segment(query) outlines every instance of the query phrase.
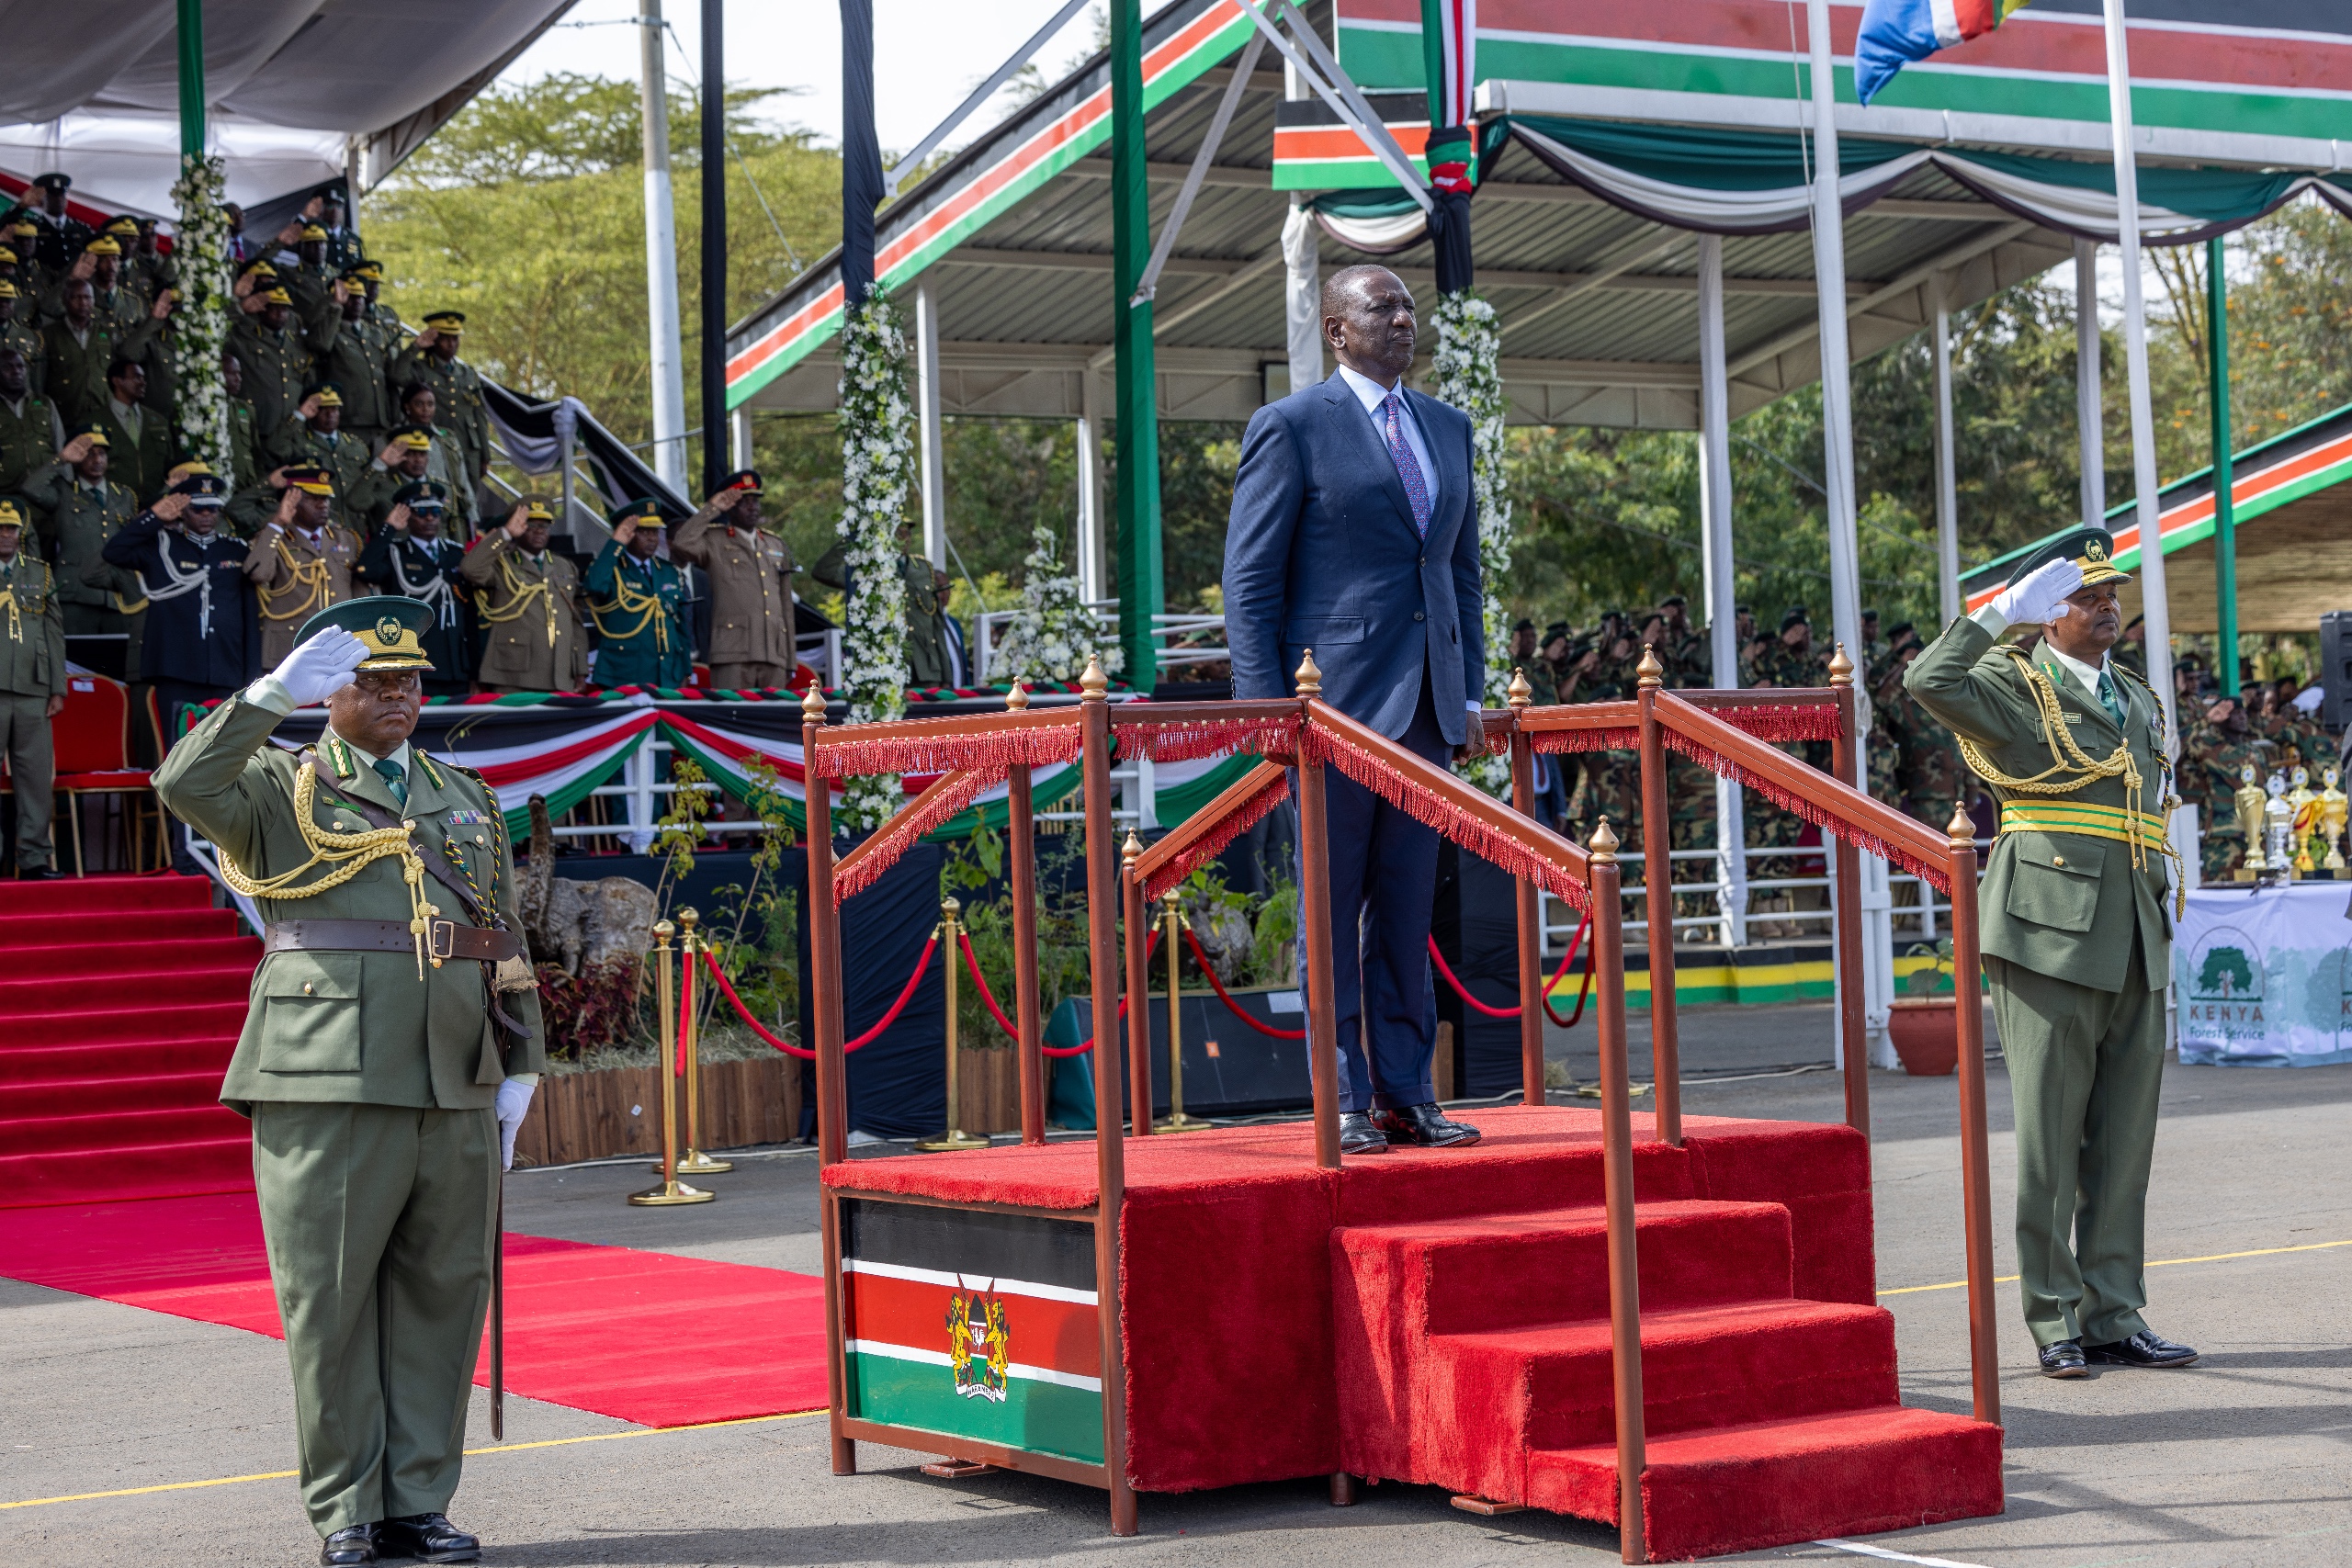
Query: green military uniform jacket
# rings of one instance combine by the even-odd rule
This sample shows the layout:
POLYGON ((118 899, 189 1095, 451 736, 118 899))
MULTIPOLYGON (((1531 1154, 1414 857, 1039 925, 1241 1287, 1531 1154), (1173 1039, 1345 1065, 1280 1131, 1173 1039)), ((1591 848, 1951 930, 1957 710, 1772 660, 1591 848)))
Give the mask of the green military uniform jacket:
POLYGON ((0 323, 0 347, 12 347, 26 358, 28 369, 28 385, 32 393, 45 393, 48 364, 46 341, 38 326, 29 324, 20 317, 26 302, 20 297, 17 303, 20 315, 0 323))
MULTIPOLYGON (((500 1006, 533 1036, 502 1045, 486 1007, 484 964, 449 961, 418 977, 416 958, 409 953, 288 951, 265 956, 252 982, 250 1013, 221 1088, 221 1101, 246 1114, 254 1101, 353 1102, 452 1110, 487 1109, 506 1076, 545 1070, 544 1034, 536 992, 509 992, 500 1006)), ((300 766, 296 754, 269 743, 280 716, 241 696, 222 705, 175 746, 154 775, 157 795, 170 811, 206 837, 247 876, 265 879, 293 872, 311 857, 294 805, 300 766)), ((495 795, 477 776, 410 750, 406 807, 399 805, 364 755, 328 738, 310 817, 316 829, 363 831, 371 825, 337 800, 356 799, 402 816, 415 839, 439 848, 513 931, 521 931, 511 851, 495 795)), ((411 921, 413 905, 397 857, 371 862, 343 886, 310 897, 259 899, 266 921, 325 919, 411 921)), ((463 921, 456 895, 428 876, 425 896, 446 914, 463 921)))
POLYGON ((108 440, 108 484, 129 490, 141 505, 153 503, 166 489, 166 477, 174 460, 175 444, 168 416, 143 402, 132 412, 138 419, 137 434, 131 433, 125 412, 118 408, 110 395, 98 419, 108 440))
POLYGON ((336 384, 344 400, 343 430, 367 438, 371 446, 380 446, 383 435, 401 421, 393 400, 390 368, 401 348, 396 329, 377 315, 372 306, 356 319, 345 319, 339 310, 323 323, 315 342, 318 378, 336 384))
POLYGON ((116 355, 139 359, 158 324, 149 320, 126 332, 98 314, 94 314, 85 331, 79 336, 62 320, 49 323, 42 332, 49 359, 45 392, 56 404, 68 428, 100 419, 110 396, 104 371, 116 355))
POLYGON ((28 390, 21 404, 13 405, 0 399, 0 495, 18 493, 32 473, 53 463, 57 450, 57 423, 51 403, 35 390, 28 390))
MULTIPOLYGON (((2011 802, 2030 807, 2079 804, 2120 812, 2128 803, 2124 779, 2098 779, 2062 797, 2028 795, 1985 781, 2004 807, 2004 826, 1988 857, 1978 899, 1982 951, 2038 973, 2101 991, 2120 991, 2136 935, 2149 987, 2161 990, 2171 976, 2166 856, 2151 842, 2142 865, 2134 868, 2132 846, 2119 838, 2011 827, 2011 802)), ((1974 742, 1996 769, 2012 778, 2028 778, 2050 769, 2053 758, 2040 708, 2015 660, 1983 626, 1963 616, 1912 661, 1905 687, 1925 710, 1961 738, 1974 742)), ((2070 672, 2054 680, 2063 721, 2084 754, 2102 761, 2126 739, 2143 784, 2136 807, 2150 817, 2165 816, 2169 777, 2162 760, 2162 716, 2148 688, 2123 673, 2114 681, 2127 711, 2122 731, 2070 672)))
POLYGON ((461 359, 443 360, 436 353, 410 346, 398 355, 390 374, 396 387, 421 383, 431 387, 435 393, 437 421, 457 437, 469 481, 486 471, 491 462, 491 434, 486 404, 477 372, 461 359))
POLYGON ((303 331, 291 314, 286 326, 274 332, 266 326, 258 315, 242 316, 230 330, 227 351, 240 361, 243 376, 241 396, 254 405, 256 429, 265 442, 271 440, 294 415, 313 376, 314 358, 303 331))
POLYGON ((689 683, 693 671, 692 643, 679 610, 684 582, 677 568, 661 558, 639 559, 616 540, 608 541, 592 565, 586 580, 587 605, 600 637, 594 666, 596 683, 606 688, 626 685, 676 687, 689 683))
POLYGON ((476 588, 475 602, 484 637, 477 675, 483 683, 532 691, 579 691, 587 683, 587 650, 580 616, 578 575, 571 561, 549 549, 534 558, 502 528, 491 531, 467 552, 459 573, 476 588))
POLYGON ((140 601, 123 599, 122 589, 135 594, 138 587, 131 574, 103 560, 104 544, 140 510, 128 488, 111 481, 96 487, 81 482, 75 469, 54 462, 28 477, 22 491, 43 513, 36 522, 45 556, 56 568, 58 594, 63 603, 77 609, 127 613, 140 601))
POLYGON ((333 477, 335 491, 329 509, 332 518, 363 542, 373 536, 362 491, 375 455, 366 441, 347 432, 339 432, 332 442, 298 416, 280 431, 279 449, 288 463, 311 463, 324 469, 333 477))
POLYGON ((51 567, 21 549, 9 562, 0 562, 0 694, 48 698, 66 692, 67 661, 62 613, 51 567))
POLYGON ((703 570, 710 578, 711 633, 706 660, 713 665, 764 663, 792 669, 797 660, 792 586, 795 567, 790 547, 775 531, 738 527, 707 505, 674 530, 670 542, 672 557, 703 570))

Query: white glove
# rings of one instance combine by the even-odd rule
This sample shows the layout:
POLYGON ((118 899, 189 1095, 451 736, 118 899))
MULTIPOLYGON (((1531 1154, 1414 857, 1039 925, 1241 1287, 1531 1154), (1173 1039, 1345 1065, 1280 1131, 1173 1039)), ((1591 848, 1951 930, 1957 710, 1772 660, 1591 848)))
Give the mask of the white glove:
POLYGON ((536 1084, 511 1077, 502 1082, 496 1093, 495 1112, 500 1128, 502 1153, 502 1169, 511 1169, 516 1135, 526 1116, 536 1089, 536 1084))
POLYGON ((367 647, 357 637, 340 627, 331 627, 298 645, 273 672, 297 708, 319 702, 355 682, 356 666, 368 656, 367 647))
POLYGON ((2009 624, 2047 624, 2064 617, 2073 610, 2066 599, 2083 586, 2083 573, 2077 562, 2063 558, 2044 564, 2022 581, 2011 584, 1995 598, 1992 608, 2009 624))

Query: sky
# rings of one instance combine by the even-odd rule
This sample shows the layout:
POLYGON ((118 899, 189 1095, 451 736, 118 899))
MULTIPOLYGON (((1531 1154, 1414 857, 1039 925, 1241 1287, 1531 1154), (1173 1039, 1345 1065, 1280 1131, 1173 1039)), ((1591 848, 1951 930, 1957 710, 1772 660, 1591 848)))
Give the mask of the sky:
MULTIPOLYGON (((885 152, 910 148, 1057 10, 1062 0, 875 0, 876 128, 885 152)), ((728 78, 732 85, 795 89, 794 97, 770 100, 764 118, 809 129, 828 142, 838 142, 842 116, 839 11, 834 0, 729 0, 726 6, 728 78)), ((501 81, 519 84, 560 70, 635 80, 640 72, 636 0, 583 0, 502 74, 501 81)), ((699 72, 701 0, 669 0, 662 10, 675 40, 667 52, 672 80, 691 82, 699 72)), ((1095 25, 1090 9, 1080 11, 1036 56, 1049 82, 1091 51, 1095 25)), ((991 105, 969 119, 946 144, 952 150, 987 128, 1007 105, 991 105)), ((1167 0, 1144 0, 1146 16, 1156 13, 1167 0)))

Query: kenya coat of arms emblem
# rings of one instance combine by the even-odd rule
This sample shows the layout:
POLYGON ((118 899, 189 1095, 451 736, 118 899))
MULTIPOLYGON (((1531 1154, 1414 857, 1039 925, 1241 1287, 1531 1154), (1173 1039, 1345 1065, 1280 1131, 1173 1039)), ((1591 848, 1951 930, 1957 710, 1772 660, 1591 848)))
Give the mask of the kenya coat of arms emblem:
POLYGON ((1005 1303, 1001 1298, 978 1292, 952 1293, 947 1316, 950 1363, 956 1390, 961 1395, 1001 1403, 1007 1398, 1009 1354, 1005 1303))

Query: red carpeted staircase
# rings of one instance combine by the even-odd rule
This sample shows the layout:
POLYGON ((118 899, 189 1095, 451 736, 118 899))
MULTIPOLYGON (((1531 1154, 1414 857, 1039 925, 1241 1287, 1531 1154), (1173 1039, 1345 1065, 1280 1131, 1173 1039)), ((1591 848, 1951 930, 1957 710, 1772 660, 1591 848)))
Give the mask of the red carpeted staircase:
MULTIPOLYGON (((1689 1559, 1834 1534, 1866 1533, 2000 1511, 2000 1430, 1967 1418, 1899 1405, 1892 1317, 1881 1307, 1795 1297, 1791 1213, 1777 1202, 1646 1201, 1637 1208, 1646 1458, 1643 1486, 1645 1533, 1652 1559, 1689 1559)), ((1618 1518, 1605 1221, 1599 1206, 1407 1224, 1341 1227, 1331 1235, 1344 1469, 1607 1521, 1618 1518)))
POLYGON ((39 883, 0 881, 0 946, 9 959, 0 976, 0 1208, 250 1190, 253 1186, 248 1123, 216 1100, 246 1012, 249 985, 261 953, 258 940, 239 935, 235 914, 212 908, 211 885, 204 879, 164 875, 94 877, 39 883))

